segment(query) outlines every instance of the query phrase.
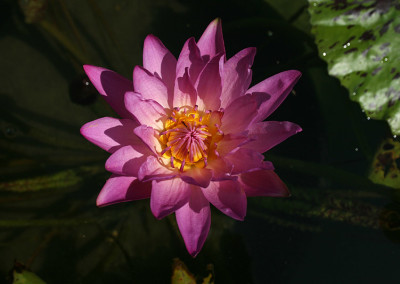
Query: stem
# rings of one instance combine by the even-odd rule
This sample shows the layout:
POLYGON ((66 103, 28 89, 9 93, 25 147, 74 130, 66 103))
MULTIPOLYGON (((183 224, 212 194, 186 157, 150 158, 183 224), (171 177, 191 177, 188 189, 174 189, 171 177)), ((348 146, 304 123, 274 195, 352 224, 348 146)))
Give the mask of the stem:
POLYGON ((43 20, 38 23, 40 26, 42 28, 52 36, 72 54, 73 54, 78 61, 82 64, 86 62, 90 62, 82 52, 73 45, 71 43, 69 39, 65 36, 52 24, 45 20, 43 20))

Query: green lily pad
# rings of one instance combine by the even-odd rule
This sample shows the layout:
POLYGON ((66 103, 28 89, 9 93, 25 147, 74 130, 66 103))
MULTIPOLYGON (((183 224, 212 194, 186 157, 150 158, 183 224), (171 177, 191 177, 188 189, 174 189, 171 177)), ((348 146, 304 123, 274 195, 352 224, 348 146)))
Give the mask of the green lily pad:
POLYGON ((312 32, 315 36, 315 40, 319 50, 320 57, 328 63, 328 71, 330 75, 337 77, 348 90, 351 99, 360 103, 368 118, 381 119, 387 120, 394 134, 400 134, 400 70, 399 63, 400 55, 398 51, 400 47, 400 5, 399 1, 390 0, 386 1, 371 0, 359 1, 347 1, 309 0, 309 10, 311 17, 312 32))
POLYGON ((392 139, 386 139, 381 145, 374 158, 371 171, 369 177, 373 182, 386 185, 392 187, 396 188, 400 188, 400 143, 392 139))

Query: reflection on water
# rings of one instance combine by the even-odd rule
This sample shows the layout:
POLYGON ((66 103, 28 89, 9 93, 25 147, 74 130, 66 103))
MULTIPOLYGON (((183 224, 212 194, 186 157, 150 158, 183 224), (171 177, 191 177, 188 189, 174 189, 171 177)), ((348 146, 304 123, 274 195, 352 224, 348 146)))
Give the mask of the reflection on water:
POLYGON ((280 15, 279 4, 288 1, 168 1, 164 2, 124 1, 5 1, 1 4, 0 71, 0 130, 1 163, 0 190, 0 269, 4 279, 14 265, 14 273, 25 273, 27 268, 47 283, 168 283, 181 266, 190 280, 221 283, 342 283, 375 282, 396 283, 393 273, 397 266, 400 218, 397 190, 370 182, 368 176, 378 183, 398 188, 399 154, 398 138, 392 136, 385 123, 366 120, 358 105, 352 103, 338 81, 327 74, 325 64, 320 60, 309 29, 305 0, 287 6, 285 15, 280 15), (253 82, 287 69, 299 69, 304 73, 294 92, 270 119, 297 121, 304 128, 303 133, 267 153, 266 158, 273 161, 277 172, 287 184, 293 195, 287 199, 249 198, 246 222, 233 221, 215 210, 209 237, 201 253, 194 260, 187 254, 174 219, 170 216, 160 221, 153 219, 147 200, 102 208, 95 207, 95 197, 109 175, 104 169, 105 154, 84 140, 78 132, 84 122, 103 116, 115 116, 83 75, 82 64, 91 64, 116 70, 130 79, 134 65, 141 65, 143 38, 151 33, 160 37, 176 56, 185 39, 200 34, 204 26, 217 16, 222 17, 228 57, 248 46, 257 46, 257 57, 253 71, 253 82))

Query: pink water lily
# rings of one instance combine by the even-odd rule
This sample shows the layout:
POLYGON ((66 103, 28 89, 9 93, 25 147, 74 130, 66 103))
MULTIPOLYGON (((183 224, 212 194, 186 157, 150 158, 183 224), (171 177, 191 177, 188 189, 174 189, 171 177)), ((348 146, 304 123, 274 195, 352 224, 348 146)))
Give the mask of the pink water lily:
POLYGON ((218 19, 211 22, 197 43, 194 38, 187 39, 177 60, 156 36, 150 35, 145 39, 143 53, 143 67, 135 66, 133 73, 133 82, 105 68, 85 65, 84 70, 98 91, 121 118, 104 117, 88 123, 81 128, 81 134, 94 144, 111 153, 104 167, 112 174, 98 196, 96 205, 103 206, 121 202, 150 198, 150 207, 155 217, 159 219, 175 212, 176 220, 187 249, 192 256, 196 256, 201 249, 209 232, 211 220, 210 203, 227 215, 240 221, 245 218, 248 196, 267 196, 284 197, 289 195, 288 189, 275 173, 272 163, 264 160, 263 153, 302 129, 292 122, 263 121, 282 103, 302 74, 294 70, 286 71, 268 78, 250 88, 252 73, 251 68, 256 51, 254 47, 246 48, 227 60, 222 33, 221 23, 218 19))

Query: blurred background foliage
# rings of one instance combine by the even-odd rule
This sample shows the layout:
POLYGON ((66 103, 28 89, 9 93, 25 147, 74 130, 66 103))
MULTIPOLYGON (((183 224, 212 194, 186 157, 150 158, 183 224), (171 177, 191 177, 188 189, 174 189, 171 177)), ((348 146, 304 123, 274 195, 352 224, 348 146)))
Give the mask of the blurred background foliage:
POLYGON ((399 35, 397 31, 399 1, 325 1, 287 0, 211 1, 155 0, 151 1, 3 0, 0 4, 0 171, 0 271, 2 280, 17 283, 30 279, 31 283, 171 283, 179 283, 179 275, 197 283, 332 283, 376 282, 396 283, 400 233, 399 187, 400 150, 396 120, 400 116, 397 73, 399 35), (113 112, 101 99, 84 74, 82 64, 103 66, 131 78, 133 67, 141 64, 143 40, 150 33, 159 37, 177 57, 184 42, 190 36, 199 37, 209 22, 217 17, 221 17, 228 58, 247 46, 258 47, 253 70, 253 83, 258 82, 271 75, 289 69, 298 69, 304 74, 293 92, 270 119, 293 121, 302 126, 303 131, 266 153, 266 159, 273 161, 277 172, 290 188, 293 197, 287 199, 267 198, 250 198, 245 222, 236 222, 213 209, 211 232, 202 251, 194 260, 187 253, 173 216, 157 221, 151 214, 147 200, 99 208, 95 206, 95 198, 110 174, 103 169, 107 154, 82 138, 78 129, 86 122, 104 116, 114 116, 113 112), (367 44, 358 40, 368 29, 373 33, 367 44), (369 90, 362 94, 355 88, 360 84, 369 90), (372 23, 376 13, 382 16, 372 23), (374 60, 380 55, 383 62, 374 60))

